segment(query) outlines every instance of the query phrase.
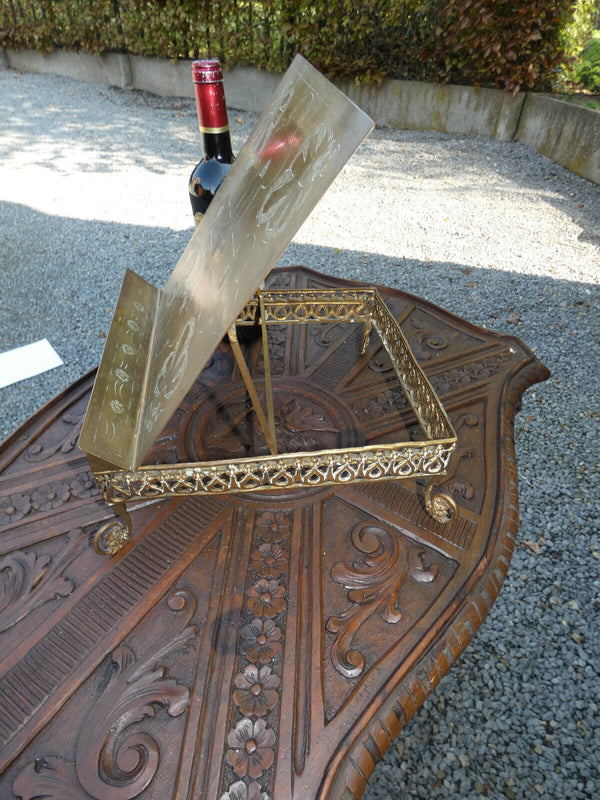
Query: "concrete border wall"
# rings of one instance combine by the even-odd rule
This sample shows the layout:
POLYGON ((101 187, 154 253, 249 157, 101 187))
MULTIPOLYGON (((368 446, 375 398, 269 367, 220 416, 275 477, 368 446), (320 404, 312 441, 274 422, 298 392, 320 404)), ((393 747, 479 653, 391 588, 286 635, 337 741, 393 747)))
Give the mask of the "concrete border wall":
MULTIPOLYGON (((520 141, 586 179, 600 184, 600 112, 536 93, 519 93, 515 98, 501 90, 386 79, 381 86, 367 85, 356 87, 351 80, 337 82, 339 87, 371 116, 377 125, 460 134, 482 134, 509 141, 520 141)), ((116 86, 126 90, 139 89, 163 96, 193 97, 190 60, 175 61, 123 54, 97 55, 57 50, 45 55, 34 51, 0 50, 0 61, 9 67, 22 72, 52 73, 79 80, 116 86)), ((262 111, 278 83, 280 75, 249 67, 232 67, 223 74, 228 105, 241 110, 262 111)))

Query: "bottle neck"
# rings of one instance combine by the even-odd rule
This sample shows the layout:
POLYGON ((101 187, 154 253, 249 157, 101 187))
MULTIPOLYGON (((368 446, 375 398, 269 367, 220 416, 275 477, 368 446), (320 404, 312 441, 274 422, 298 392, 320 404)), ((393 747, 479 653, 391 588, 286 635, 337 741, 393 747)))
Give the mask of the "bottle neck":
POLYGON ((233 155, 229 131, 228 129, 219 133, 201 132, 202 150, 204 159, 216 159, 224 163, 233 163, 233 155))
POLYGON ((233 160, 227 112, 222 81, 214 83, 194 83, 199 126, 202 140, 203 154, 205 158, 215 158, 226 163, 231 163, 233 160))

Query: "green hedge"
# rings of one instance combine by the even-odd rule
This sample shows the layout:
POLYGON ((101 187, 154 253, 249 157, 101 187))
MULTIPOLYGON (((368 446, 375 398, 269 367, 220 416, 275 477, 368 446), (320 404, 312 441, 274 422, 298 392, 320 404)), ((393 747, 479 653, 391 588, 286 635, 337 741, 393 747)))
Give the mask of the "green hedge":
POLYGON ((60 47, 96 53, 113 51, 172 58, 187 58, 210 54, 230 64, 245 64, 282 71, 296 52, 300 52, 330 77, 352 76, 357 82, 379 80, 385 77, 495 86, 515 92, 522 88, 547 89, 553 86, 562 57, 561 33, 567 23, 575 0, 259 0, 151 0, 147 3, 140 0, 0 0, 0 45, 46 51, 60 47))

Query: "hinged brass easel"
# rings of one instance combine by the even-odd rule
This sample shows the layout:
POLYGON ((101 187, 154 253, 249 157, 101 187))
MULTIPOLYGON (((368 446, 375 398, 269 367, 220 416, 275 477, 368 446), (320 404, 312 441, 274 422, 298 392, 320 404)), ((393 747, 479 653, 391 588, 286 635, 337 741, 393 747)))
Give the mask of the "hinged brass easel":
POLYGON ((375 288, 277 291, 256 290, 337 173, 373 126, 371 119, 298 55, 239 155, 163 290, 158 290, 130 270, 126 274, 78 443, 85 453, 103 496, 120 518, 99 528, 94 543, 99 553, 116 553, 129 539, 131 528, 126 503, 151 498, 281 489, 397 478, 426 478, 425 504, 440 522, 449 518, 456 510, 447 499, 437 511, 430 487, 447 473, 457 437, 443 407, 411 351, 397 323, 375 288), (365 353, 373 329, 386 349, 401 386, 425 434, 425 441, 299 453, 279 453, 274 418, 267 338, 268 324, 359 322, 364 328, 360 351, 365 353), (143 465, 143 459, 224 336, 226 334, 271 453, 267 456, 179 465, 143 465), (257 323, 261 325, 266 391, 265 413, 237 339, 236 327, 257 323))

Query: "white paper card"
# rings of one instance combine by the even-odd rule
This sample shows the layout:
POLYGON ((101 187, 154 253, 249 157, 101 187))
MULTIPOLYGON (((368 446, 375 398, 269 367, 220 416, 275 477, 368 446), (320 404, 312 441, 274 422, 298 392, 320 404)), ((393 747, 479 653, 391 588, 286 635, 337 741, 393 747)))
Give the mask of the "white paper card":
POLYGON ((17 382, 34 376, 64 364, 48 341, 44 339, 0 354, 0 389, 17 382))

